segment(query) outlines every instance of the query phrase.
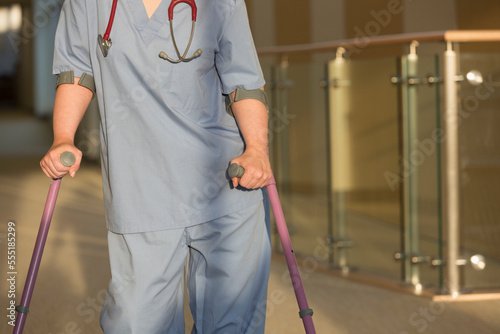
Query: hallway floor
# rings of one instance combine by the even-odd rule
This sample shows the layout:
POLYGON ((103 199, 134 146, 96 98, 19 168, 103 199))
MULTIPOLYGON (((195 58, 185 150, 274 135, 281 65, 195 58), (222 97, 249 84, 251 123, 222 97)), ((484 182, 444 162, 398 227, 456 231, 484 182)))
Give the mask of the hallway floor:
MULTIPOLYGON (((28 317, 24 333, 39 334, 101 333, 98 320, 109 277, 109 272, 100 171, 98 167, 89 163, 84 165, 75 179, 67 178, 63 180, 28 317)), ((439 334, 489 334, 500 333, 500 300, 448 302, 432 302, 428 299, 361 284, 312 268, 303 272, 303 280, 310 305, 315 311, 314 320, 317 332, 323 334, 386 334, 434 333, 439 334)), ((21 157, 11 158, 1 157, 0 163, 0 266, 3 278, 0 283, 0 302, 1 308, 0 333, 10 333, 13 329, 8 324, 9 287, 7 281, 9 270, 7 266, 7 226, 10 221, 15 222, 16 234, 16 303, 20 300, 29 263, 50 181, 39 170, 38 159, 21 157)), ((285 334, 304 333, 292 288, 288 281, 288 272, 281 255, 276 254, 273 259, 269 288, 266 334, 285 334)), ((190 332, 192 321, 186 308, 186 333, 190 332)))

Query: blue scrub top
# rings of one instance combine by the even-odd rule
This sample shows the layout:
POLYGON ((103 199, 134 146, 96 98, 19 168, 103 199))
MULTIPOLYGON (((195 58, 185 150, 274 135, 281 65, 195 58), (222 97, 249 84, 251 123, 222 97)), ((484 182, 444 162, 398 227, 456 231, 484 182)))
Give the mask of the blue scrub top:
MULTIPOLYGON (((161 50, 176 60, 168 20, 169 0, 164 0, 149 20, 142 0, 119 1, 110 37, 113 43, 106 58, 98 46, 97 35, 105 33, 113 0, 65 0, 56 33, 53 74, 73 70, 77 78, 86 73, 94 77, 101 117, 101 132, 103 187, 108 229, 116 233, 131 233, 185 227, 209 221, 239 210, 262 200, 261 190, 232 189, 226 172, 229 161, 243 153, 244 144, 234 118, 227 114, 223 96, 240 87, 248 90, 260 88, 265 84, 250 31, 244 0, 197 0, 198 14, 194 36, 189 55, 199 48, 203 50, 202 56, 191 61, 174 64, 157 56, 161 50)), ((173 20, 175 37, 182 55, 188 42, 191 29, 191 8, 184 2, 175 7, 173 20)))

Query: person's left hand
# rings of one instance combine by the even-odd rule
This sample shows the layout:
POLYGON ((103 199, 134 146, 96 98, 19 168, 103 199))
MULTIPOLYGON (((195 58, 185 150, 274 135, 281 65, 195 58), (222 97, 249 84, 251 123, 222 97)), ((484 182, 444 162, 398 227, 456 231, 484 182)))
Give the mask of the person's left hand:
POLYGON ((266 186, 271 178, 272 173, 268 156, 266 150, 260 150, 249 148, 247 148, 243 154, 238 157, 231 160, 231 164, 236 163, 245 169, 244 175, 240 178, 236 177, 232 178, 233 186, 236 187, 239 185, 248 189, 257 189, 266 186))

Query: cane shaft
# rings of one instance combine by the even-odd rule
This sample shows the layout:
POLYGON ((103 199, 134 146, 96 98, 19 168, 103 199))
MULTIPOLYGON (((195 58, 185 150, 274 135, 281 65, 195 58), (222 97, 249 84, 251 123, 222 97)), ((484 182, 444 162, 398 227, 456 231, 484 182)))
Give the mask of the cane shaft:
POLYGON ((299 308, 300 313, 307 313, 301 316, 306 333, 307 334, 315 334, 315 328, 312 319, 312 311, 309 307, 298 268, 296 260, 292 246, 290 237, 276 187, 276 183, 273 174, 266 188, 268 193, 271 206, 285 257, 299 308))
MULTIPOLYGON (((278 232, 282 246, 289 271, 293 287, 299 308, 299 314, 302 319, 306 334, 315 334, 315 328, 312 319, 312 311, 309 307, 303 286, 298 267, 292 246, 288 230, 279 197, 274 176, 271 170, 271 178, 266 187, 268 193, 269 199, 274 216, 278 232)), ((235 163, 230 165, 228 172, 229 178, 238 177, 242 177, 245 171, 242 167, 235 163)))
MULTIPOLYGON (((49 229, 56 201, 61 181, 61 179, 54 179, 50 187, 40 225, 34 249, 27 277, 24 288, 20 306, 27 309, 29 308, 30 303, 43 252, 49 229)), ((27 313, 18 313, 18 316, 16 320, 16 325, 13 333, 15 334, 22 333, 27 313)))
MULTIPOLYGON (((39 269, 44 248, 53 214, 61 182, 61 178, 53 180, 50 186, 41 221, 27 276, 20 304, 16 309, 18 312, 14 329, 12 334, 21 334, 23 331, 30 303, 39 269)), ((74 163, 75 159, 74 155, 70 152, 64 152, 61 156, 61 163, 69 168, 74 163)))

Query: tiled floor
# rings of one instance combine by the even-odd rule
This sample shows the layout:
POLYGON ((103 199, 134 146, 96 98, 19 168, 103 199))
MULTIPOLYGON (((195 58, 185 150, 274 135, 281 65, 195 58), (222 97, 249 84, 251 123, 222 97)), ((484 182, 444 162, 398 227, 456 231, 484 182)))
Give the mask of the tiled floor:
MULTIPOLYGON (((100 175, 98 167, 88 164, 83 166, 76 178, 63 180, 50 232, 24 332, 49 334, 100 333, 98 317, 109 278, 106 239, 104 224, 100 175)), ((318 334, 373 334, 377 333, 400 334, 427 333, 446 334, 489 334, 500 333, 500 301, 435 302, 422 298, 361 284, 334 276, 310 266, 303 271, 303 280, 310 305, 315 311, 314 320, 318 334)), ((0 158, 0 269, 3 275, 0 284, 0 333, 10 333, 12 329, 8 324, 9 288, 7 284, 7 225, 10 220, 16 223, 16 287, 17 303, 20 298, 50 180, 44 177, 39 170, 37 158, 0 158)), ((282 334, 304 333, 298 314, 293 290, 287 280, 288 271, 280 256, 276 254, 270 279, 267 318, 267 334, 282 334)), ((187 315, 187 333, 192 322, 187 315)))

